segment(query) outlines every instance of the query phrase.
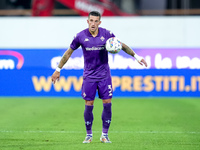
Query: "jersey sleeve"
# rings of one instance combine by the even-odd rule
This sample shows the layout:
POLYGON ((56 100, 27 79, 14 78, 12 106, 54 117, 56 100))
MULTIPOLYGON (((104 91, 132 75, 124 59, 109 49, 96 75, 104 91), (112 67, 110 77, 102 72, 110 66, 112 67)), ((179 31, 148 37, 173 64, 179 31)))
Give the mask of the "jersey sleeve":
POLYGON ((78 48, 80 45, 78 33, 74 38, 71 44, 70 43, 70 48, 74 50, 78 49, 78 48))

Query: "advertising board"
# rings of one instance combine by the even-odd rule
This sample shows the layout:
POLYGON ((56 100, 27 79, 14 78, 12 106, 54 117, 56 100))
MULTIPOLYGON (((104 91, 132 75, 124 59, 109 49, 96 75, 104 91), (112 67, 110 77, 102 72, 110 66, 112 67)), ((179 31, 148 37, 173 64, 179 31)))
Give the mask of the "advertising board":
MULTIPOLYGON (((116 96, 191 96, 200 96, 200 76, 199 72, 200 64, 200 49, 195 48, 179 49, 166 48, 164 49, 147 49, 134 49, 137 53, 145 58, 148 64, 147 68, 139 65, 133 58, 122 51, 117 54, 109 54, 109 63, 111 70, 114 94, 116 96)), ((0 96, 76 96, 80 96, 81 92, 82 78, 84 62, 81 49, 76 50, 72 55, 67 64, 62 68, 60 80, 54 85, 51 81, 51 76, 58 64, 65 50, 66 49, 2 49, 0 52, 0 72, 1 81, 0 96)))

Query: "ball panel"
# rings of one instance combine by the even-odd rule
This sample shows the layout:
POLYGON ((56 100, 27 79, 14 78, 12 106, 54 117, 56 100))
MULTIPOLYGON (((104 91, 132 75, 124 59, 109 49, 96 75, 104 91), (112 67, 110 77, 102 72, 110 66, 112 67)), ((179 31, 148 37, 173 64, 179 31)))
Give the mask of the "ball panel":
POLYGON ((118 53, 122 48, 122 44, 120 40, 119 39, 115 37, 113 37, 109 38, 106 42, 106 50, 111 53, 114 54, 118 53))

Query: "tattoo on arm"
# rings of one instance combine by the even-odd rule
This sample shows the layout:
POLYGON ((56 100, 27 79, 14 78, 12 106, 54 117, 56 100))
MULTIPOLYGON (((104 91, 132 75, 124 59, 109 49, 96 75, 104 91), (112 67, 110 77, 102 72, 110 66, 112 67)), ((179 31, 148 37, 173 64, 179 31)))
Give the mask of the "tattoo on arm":
POLYGON ((122 50, 128 54, 132 56, 136 55, 135 54, 135 53, 131 48, 126 45, 127 44, 122 43, 122 50))
POLYGON ((64 65, 68 60, 73 52, 73 51, 70 47, 63 55, 60 62, 58 66, 60 68, 62 68, 64 65))

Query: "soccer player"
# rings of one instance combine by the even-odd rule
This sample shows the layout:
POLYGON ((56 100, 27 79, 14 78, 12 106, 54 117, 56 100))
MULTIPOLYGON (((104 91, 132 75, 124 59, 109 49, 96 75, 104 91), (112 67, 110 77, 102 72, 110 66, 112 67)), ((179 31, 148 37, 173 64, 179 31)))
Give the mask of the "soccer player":
MULTIPOLYGON (((99 27, 101 23, 101 17, 100 13, 96 11, 93 11, 89 13, 87 22, 89 27, 86 29, 78 33, 74 38, 68 50, 64 54, 58 66, 52 76, 52 81, 55 85, 56 80, 58 80, 60 76, 60 72, 65 63, 66 63, 74 51, 81 45, 83 53, 84 59, 84 68, 82 90, 82 96, 85 101, 85 106, 84 117, 87 135, 83 143, 90 143, 92 140, 93 133, 92 135, 93 111, 93 105, 97 89, 100 100, 101 98, 103 103, 102 122, 102 134, 99 140, 103 143, 111 143, 108 137, 108 131, 110 126, 112 113, 111 108, 112 91, 112 87, 110 69, 108 63, 108 53, 105 48, 105 44, 107 40, 111 37, 116 37, 113 33, 103 28, 99 27)), ((146 62, 142 57, 137 55, 133 50, 123 43, 122 44, 122 50, 128 54, 132 56, 142 65, 148 66, 146 62)))

